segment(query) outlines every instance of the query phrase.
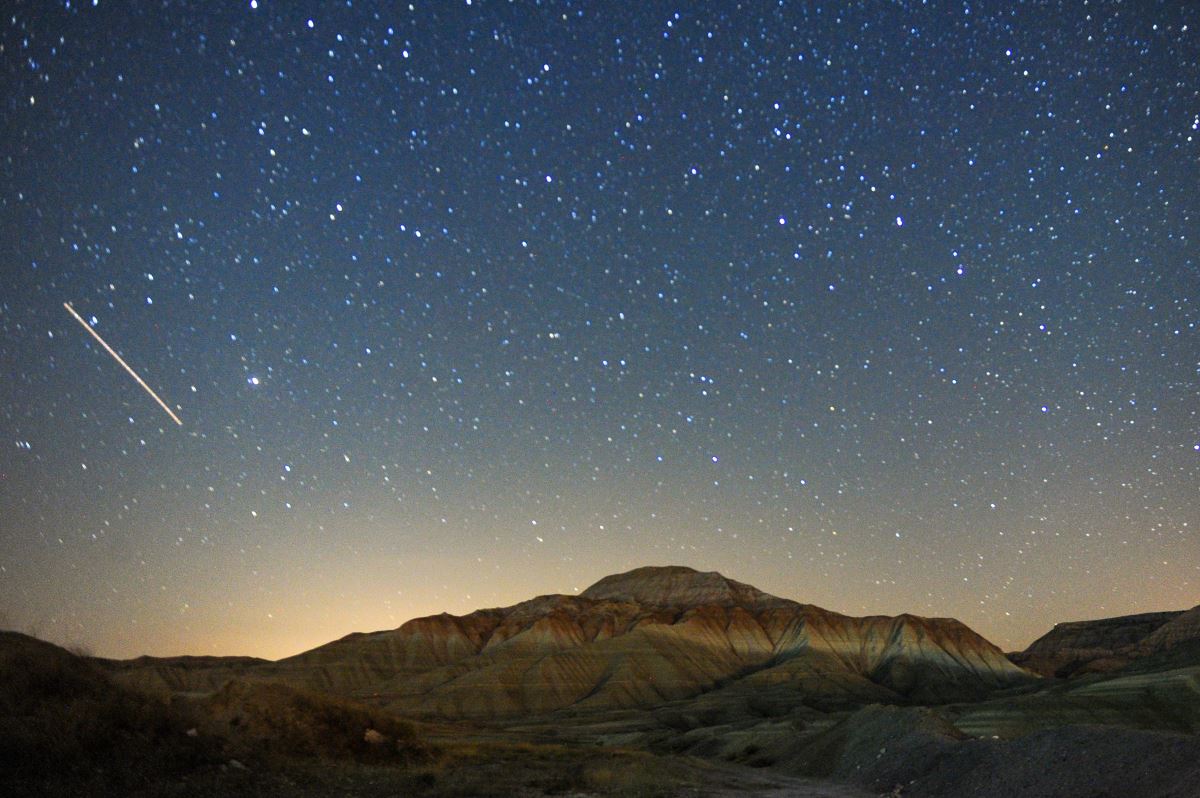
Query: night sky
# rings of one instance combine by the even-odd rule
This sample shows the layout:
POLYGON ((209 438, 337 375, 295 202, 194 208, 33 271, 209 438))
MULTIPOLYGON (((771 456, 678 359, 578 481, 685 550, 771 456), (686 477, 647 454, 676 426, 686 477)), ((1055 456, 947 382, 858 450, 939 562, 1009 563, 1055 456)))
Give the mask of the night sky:
POLYGON ((540 593, 579 591, 606 574, 648 564, 687 564, 841 612, 956 616, 1004 648, 1022 647, 1056 621, 1195 606, 1200 600, 1200 13, 1197 3, 816 3, 126 2, 7 3, 0 24, 3 111, 0 143, 0 622, 105 655, 208 653, 285 656, 351 632, 395 627, 413 616, 514 603, 540 593), (68 301, 180 417, 179 427, 62 306, 68 301))

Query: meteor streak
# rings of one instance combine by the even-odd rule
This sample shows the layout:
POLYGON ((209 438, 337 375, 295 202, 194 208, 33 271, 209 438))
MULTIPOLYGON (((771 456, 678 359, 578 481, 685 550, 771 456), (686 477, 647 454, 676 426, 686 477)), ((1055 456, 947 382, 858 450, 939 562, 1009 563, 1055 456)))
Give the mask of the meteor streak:
POLYGON ((112 349, 101 337, 75 310, 69 302, 63 302, 64 306, 68 311, 104 348, 163 409, 178 425, 182 426, 182 422, 179 418, 167 405, 120 356, 117 352, 112 349))

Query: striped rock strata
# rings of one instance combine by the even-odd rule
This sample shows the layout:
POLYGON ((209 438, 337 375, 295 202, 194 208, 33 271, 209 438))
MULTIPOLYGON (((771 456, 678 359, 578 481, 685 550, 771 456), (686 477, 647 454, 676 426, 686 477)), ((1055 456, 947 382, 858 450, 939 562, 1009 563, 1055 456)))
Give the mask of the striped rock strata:
MULTIPOLYGON (((278 662, 249 662, 236 669, 242 678, 279 680, 302 687, 370 699, 401 712, 449 718, 497 718, 546 713, 569 708, 580 710, 646 707, 695 696, 744 679, 745 685, 783 685, 815 698, 833 696, 860 702, 933 702, 974 698, 1031 678, 1028 673, 1010 662, 1000 650, 957 620, 910 616, 855 618, 777 597, 725 577, 681 567, 644 568, 604 578, 578 596, 546 595, 506 608, 481 610, 462 617, 443 615, 415 619, 394 630, 352 635, 278 662)), ((216 690, 229 677, 231 668, 220 666, 171 669, 169 660, 143 660, 115 664, 124 680, 155 683, 173 690, 216 690)))
POLYGON ((1021 652, 1008 655, 1014 662, 1044 676, 1070 677, 1092 673, 1104 673, 1119 670, 1144 657, 1167 652, 1185 643, 1200 644, 1200 605, 1186 611, 1170 611, 1073 622, 1060 623, 1021 652))

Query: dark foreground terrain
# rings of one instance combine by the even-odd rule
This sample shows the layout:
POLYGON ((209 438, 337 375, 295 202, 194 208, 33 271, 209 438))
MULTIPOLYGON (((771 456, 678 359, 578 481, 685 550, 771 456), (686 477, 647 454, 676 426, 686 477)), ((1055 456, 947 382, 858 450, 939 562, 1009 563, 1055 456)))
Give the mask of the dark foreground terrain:
POLYGON ((411 796, 675 795, 708 796, 744 795, 843 798, 868 794, 854 788, 680 756, 593 744, 540 742, 482 727, 410 723, 364 705, 272 683, 231 682, 214 694, 187 697, 151 694, 115 684, 100 665, 47 643, 11 632, 0 632, 0 794, 15 796, 411 796))

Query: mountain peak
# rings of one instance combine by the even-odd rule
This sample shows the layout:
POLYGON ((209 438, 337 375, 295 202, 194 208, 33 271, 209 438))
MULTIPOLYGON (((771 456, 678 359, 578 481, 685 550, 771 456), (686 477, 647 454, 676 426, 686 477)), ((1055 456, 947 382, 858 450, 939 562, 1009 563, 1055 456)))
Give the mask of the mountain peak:
POLYGON ((792 603, 763 592, 749 585, 729 579, 717 572, 701 572, 685 566, 647 566, 603 578, 582 592, 581 597, 598 600, 627 601, 647 606, 662 607, 680 607, 705 605, 758 607, 788 604, 792 603))

